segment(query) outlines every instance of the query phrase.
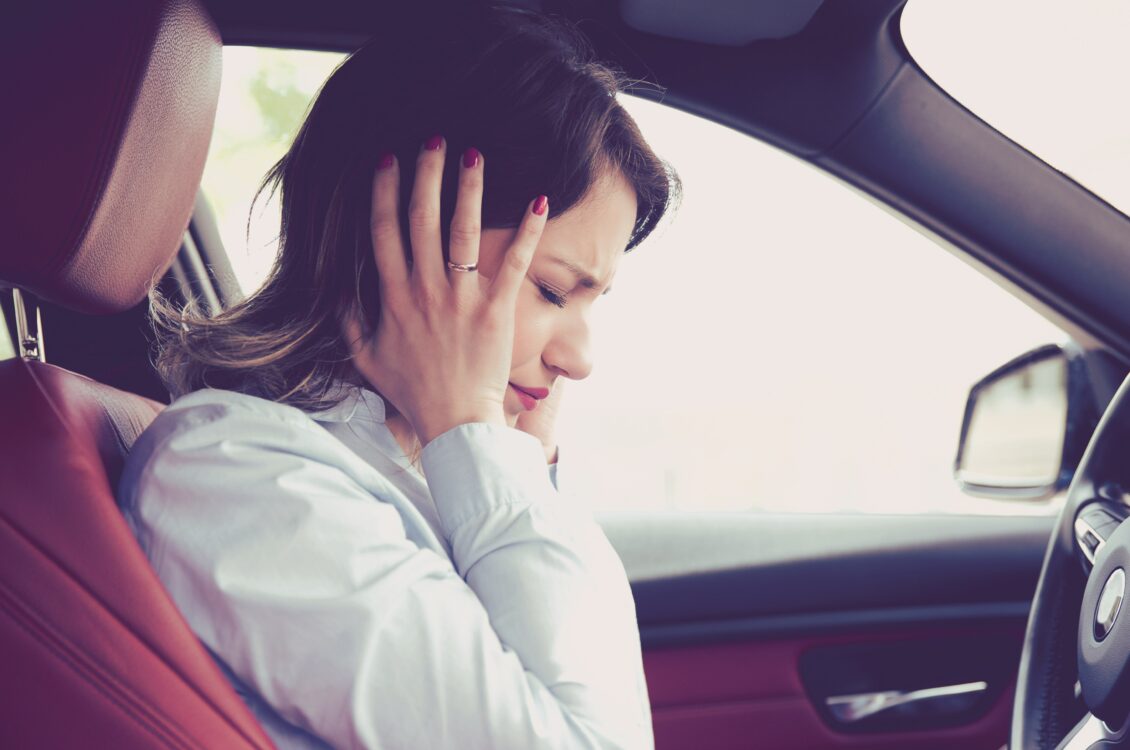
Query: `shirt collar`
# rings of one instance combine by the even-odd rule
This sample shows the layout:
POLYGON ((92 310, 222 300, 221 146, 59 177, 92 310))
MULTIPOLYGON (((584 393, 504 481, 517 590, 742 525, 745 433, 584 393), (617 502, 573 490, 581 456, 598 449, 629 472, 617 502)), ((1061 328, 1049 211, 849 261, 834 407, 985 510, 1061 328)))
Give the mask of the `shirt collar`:
POLYGON ((355 419, 360 419, 371 422, 384 423, 386 416, 385 404, 381 396, 369 388, 340 382, 336 383, 336 390, 331 392, 335 397, 339 393, 345 393, 340 402, 326 409, 308 413, 311 418, 320 422, 349 422, 355 419))

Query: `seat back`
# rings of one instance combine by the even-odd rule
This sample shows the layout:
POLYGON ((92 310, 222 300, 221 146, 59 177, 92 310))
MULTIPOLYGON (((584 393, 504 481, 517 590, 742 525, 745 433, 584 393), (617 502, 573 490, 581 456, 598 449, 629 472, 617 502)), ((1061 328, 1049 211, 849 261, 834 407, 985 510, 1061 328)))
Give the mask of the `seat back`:
MULTIPOLYGON (((149 566, 116 505, 114 492, 127 450, 163 405, 39 361, 0 361, 0 697, 0 748, 268 748, 272 745, 179 614, 149 566)), ((220 40, 214 25, 197 0, 104 0, 100 2, 25 2, 4 21, 11 31, 0 56, 5 72, 5 117, 0 142, 0 227, 0 286, 15 286, 32 296, 86 313, 115 313, 136 305, 175 256, 190 216, 210 138, 219 86, 220 40)))
POLYGON ((114 488, 128 447, 163 405, 125 393, 48 364, 11 360, 0 363, 0 478, 0 665, 0 748, 267 748, 272 746, 186 625, 158 581, 115 505, 114 488))

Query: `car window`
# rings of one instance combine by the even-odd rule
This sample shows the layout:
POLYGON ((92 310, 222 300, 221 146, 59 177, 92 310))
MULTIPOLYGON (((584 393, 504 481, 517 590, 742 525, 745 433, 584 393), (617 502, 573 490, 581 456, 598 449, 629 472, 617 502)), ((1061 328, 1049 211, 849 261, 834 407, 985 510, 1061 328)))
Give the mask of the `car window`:
POLYGON ((911 0, 903 10, 900 27, 906 47, 923 70, 957 100, 994 127, 1126 213, 1130 212, 1130 98, 1125 95, 1126 71, 1130 69, 1130 46, 1124 41, 1130 26, 1130 3, 1107 0, 1080 0, 1067 4, 1045 0, 949 0, 942 2, 911 0))
MULTIPOLYGON (((993 501, 964 495, 953 480, 953 463, 968 389, 977 379, 1029 348, 1066 339, 1060 330, 910 225, 824 173, 768 145, 704 119, 641 99, 623 98, 656 150, 671 162, 685 183, 682 205, 648 240, 623 260, 613 292, 598 303, 594 321, 595 373, 585 382, 569 383, 559 427, 562 479, 602 510, 697 510, 902 513, 1047 513, 1051 504, 993 501)), ((248 237, 249 199, 268 167, 281 155, 319 84, 341 58, 318 53, 228 48, 216 134, 203 181, 243 289, 256 289, 272 258, 278 213, 256 207, 248 237)))
POLYGON ((223 75, 215 127, 201 185, 214 211, 218 227, 234 272, 245 294, 259 287, 271 265, 276 250, 279 217, 277 201, 262 199, 252 208, 252 201, 263 177, 289 146, 317 89, 343 58, 343 54, 267 48, 225 46, 223 53, 223 75))

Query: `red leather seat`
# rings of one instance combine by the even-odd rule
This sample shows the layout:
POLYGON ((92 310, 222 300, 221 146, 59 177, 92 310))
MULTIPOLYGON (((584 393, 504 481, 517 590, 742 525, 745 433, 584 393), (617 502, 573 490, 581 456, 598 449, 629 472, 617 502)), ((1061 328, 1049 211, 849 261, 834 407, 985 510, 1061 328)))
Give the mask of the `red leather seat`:
MULTIPOLYGON (((0 748, 268 748, 272 745, 175 609, 148 565, 116 506, 114 491, 126 451, 162 406, 42 362, 18 360, 0 362, 0 748)), ((220 40, 213 23, 196 0, 110 0, 102 2, 28 3, 5 21, 16 33, 4 49, 5 121, 0 138, 0 283, 88 314, 118 312, 139 303, 153 277, 166 269, 180 245, 203 170, 219 88, 220 40)))

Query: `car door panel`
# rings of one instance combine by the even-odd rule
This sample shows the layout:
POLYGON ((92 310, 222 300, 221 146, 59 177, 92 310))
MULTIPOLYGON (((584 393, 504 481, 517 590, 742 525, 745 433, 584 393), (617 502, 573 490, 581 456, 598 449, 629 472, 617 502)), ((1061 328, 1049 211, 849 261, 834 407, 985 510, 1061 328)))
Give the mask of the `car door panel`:
POLYGON ((600 519, 631 577, 637 608, 658 749, 691 748, 979 748, 998 750, 1007 738, 1015 675, 1029 604, 1053 521, 1052 517, 829 516, 671 513, 610 515, 600 519), (975 692, 902 704, 848 725, 839 721, 826 704, 828 698, 897 691, 915 695, 926 689, 973 685, 975 692))
MULTIPOLYGON (((893 643, 917 640, 928 642, 955 634, 945 628, 897 630, 879 634, 863 630, 832 636, 764 641, 741 641, 711 646, 691 646, 646 650, 644 658, 653 708, 657 750, 752 748, 815 750, 839 748, 963 748, 995 750, 1005 744, 1011 712, 1012 684, 1003 685, 970 723, 921 731, 847 733, 830 728, 808 695, 796 666, 809 650, 833 644, 855 644, 879 641, 893 643)), ((1023 634, 1022 625, 1011 628, 1013 653, 1018 656, 1023 634)))

